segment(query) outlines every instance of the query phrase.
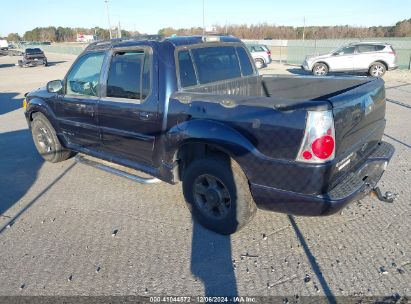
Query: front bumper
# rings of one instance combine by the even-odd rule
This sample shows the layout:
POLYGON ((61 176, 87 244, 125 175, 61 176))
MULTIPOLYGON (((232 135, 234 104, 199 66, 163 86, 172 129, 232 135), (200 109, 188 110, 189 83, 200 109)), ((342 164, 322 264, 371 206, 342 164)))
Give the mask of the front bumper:
POLYGON ((377 184, 386 168, 387 165, 394 153, 394 147, 386 142, 381 142, 378 146, 361 165, 360 167, 349 173, 332 189, 326 193, 319 195, 310 195, 287 191, 265 186, 254 184, 251 185, 251 191, 255 202, 260 209, 290 214, 311 216, 322 215, 328 215, 337 212, 351 202, 362 198, 368 194, 377 184))
POLYGON ((305 61, 301 67, 304 71, 311 71, 311 69, 307 62, 305 61))

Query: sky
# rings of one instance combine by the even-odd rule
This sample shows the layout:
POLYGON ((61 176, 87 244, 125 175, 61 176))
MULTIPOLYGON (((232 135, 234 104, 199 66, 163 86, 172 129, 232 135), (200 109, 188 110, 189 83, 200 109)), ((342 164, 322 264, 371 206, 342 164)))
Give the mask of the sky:
MULTIPOLYGON (((327 0, 285 0, 280 1, 272 0, 204 0, 205 25, 210 26, 216 24, 222 25, 229 24, 249 24, 265 23, 290 26, 302 26, 305 20, 307 26, 325 25, 382 26, 394 25, 398 21, 411 18, 411 0, 327 0)), ((26 31, 37 27, 52 26, 85 27, 89 28, 97 26, 104 28, 108 28, 106 5, 104 0, 39 0, 33 1, 11 0, 0 0, 0 36, 5 36, 11 32, 16 32, 22 35, 26 31)), ((109 0, 108 4, 112 26, 121 22, 121 29, 136 30, 142 33, 155 34, 159 29, 167 27, 181 28, 203 26, 203 0, 109 0)))

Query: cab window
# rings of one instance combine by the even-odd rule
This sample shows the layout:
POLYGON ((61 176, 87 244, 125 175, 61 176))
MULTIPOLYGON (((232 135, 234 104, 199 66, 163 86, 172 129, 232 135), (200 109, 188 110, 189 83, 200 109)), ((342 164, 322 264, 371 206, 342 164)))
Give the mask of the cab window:
POLYGON ((245 49, 242 47, 238 47, 236 48, 240 64, 243 77, 244 76, 248 76, 253 74, 254 72, 253 68, 247 53, 245 49))
POLYGON ((122 98, 140 100, 144 100, 149 95, 150 89, 150 63, 149 58, 145 52, 142 50, 140 51, 134 51, 118 52, 114 53, 110 65, 107 82, 107 97, 122 98))
POLYGON ((94 53, 88 53, 82 56, 76 63, 69 73, 66 79, 66 94, 70 95, 91 96, 99 96, 99 82, 102 65, 105 56, 104 52, 96 52, 94 53))

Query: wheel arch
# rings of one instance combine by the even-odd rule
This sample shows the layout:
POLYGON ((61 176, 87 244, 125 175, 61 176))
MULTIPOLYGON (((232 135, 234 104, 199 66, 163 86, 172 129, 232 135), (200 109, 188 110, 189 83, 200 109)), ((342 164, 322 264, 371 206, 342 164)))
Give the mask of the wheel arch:
POLYGON ((176 164, 176 170, 174 170, 174 180, 182 180, 185 170, 191 162, 196 159, 212 155, 216 157, 222 158, 228 161, 231 160, 235 161, 243 171, 247 178, 249 178, 247 161, 245 156, 248 154, 256 154, 255 148, 243 135, 232 129, 219 123, 198 120, 189 122, 188 121, 185 131, 178 130, 176 134, 171 131, 172 136, 168 136, 169 140, 168 158, 170 162, 176 164), (201 130, 203 133, 200 137, 197 132, 201 130), (211 132, 205 133, 204 130, 212 130, 211 132), (180 138, 174 142, 173 138, 180 138))
POLYGON ((369 65, 368 70, 372 67, 371 66, 377 63, 380 63, 384 65, 386 70, 388 70, 388 64, 383 60, 376 60, 374 61, 369 65))

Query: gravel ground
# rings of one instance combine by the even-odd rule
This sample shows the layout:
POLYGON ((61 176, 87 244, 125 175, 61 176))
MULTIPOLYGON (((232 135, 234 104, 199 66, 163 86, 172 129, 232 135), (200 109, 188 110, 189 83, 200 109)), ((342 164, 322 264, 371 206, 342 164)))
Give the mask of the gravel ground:
MULTIPOLYGON (((290 217, 286 215, 259 211, 252 224, 231 237, 216 235, 193 222, 184 201, 180 185, 172 186, 167 184, 143 185, 76 163, 72 160, 56 164, 45 163, 37 154, 23 116, 21 101, 25 92, 44 85, 49 80, 62 78, 75 56, 48 54, 51 67, 21 68, 13 66, 18 57, 0 57, 0 295, 144 295, 218 295, 225 294, 247 296, 317 296, 328 295, 329 299, 338 299, 342 296, 369 296, 390 297, 411 296, 411 188, 411 107, 411 71, 393 71, 386 74, 387 97, 402 104, 388 102, 386 135, 384 139, 395 146, 396 152, 380 183, 381 188, 400 194, 395 204, 384 204, 371 196, 351 205, 340 214, 327 217, 290 217)), ((273 64, 263 73, 297 73, 296 67, 273 64)))

